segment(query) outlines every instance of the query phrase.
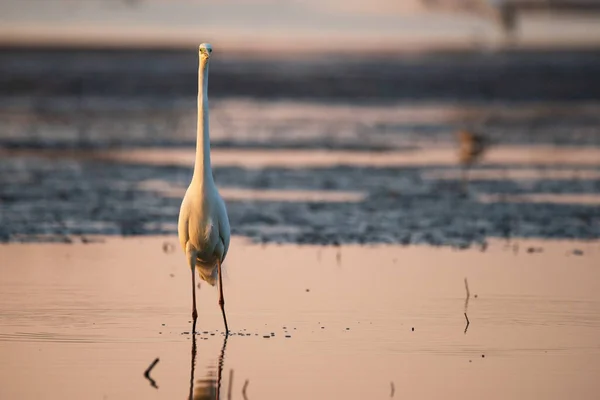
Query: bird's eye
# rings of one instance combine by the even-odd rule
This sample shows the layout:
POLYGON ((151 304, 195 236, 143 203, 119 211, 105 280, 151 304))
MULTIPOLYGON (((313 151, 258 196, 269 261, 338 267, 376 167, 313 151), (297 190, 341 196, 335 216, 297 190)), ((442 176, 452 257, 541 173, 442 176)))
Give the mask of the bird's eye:
POLYGON ((212 49, 210 48, 207 49, 209 54, 210 53, 212 52, 212 49))

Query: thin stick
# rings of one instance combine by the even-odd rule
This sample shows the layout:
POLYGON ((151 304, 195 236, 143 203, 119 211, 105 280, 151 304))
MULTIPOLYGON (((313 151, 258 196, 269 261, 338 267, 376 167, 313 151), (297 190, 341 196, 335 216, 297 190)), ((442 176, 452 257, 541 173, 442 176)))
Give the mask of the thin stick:
POLYGON ((231 400, 231 396, 233 380, 233 374, 234 372, 232 368, 230 371, 229 377, 228 390, 228 394, 227 396, 228 400, 231 400))
POLYGON ((243 386, 242 392, 243 398, 245 400, 249 400, 247 399, 246 390, 249 383, 249 381, 247 378, 243 386))
POLYGON ((144 374, 145 378, 149 380, 152 387, 158 389, 158 386, 157 386, 155 381, 149 375, 152 370, 159 361, 159 358, 156 358, 146 370, 144 374))
POLYGON ((395 391, 395 386, 393 382, 394 381, 390 382, 391 386, 391 391, 390 398, 393 398, 395 391))
POLYGON ((464 332, 466 335, 470 322, 467 315, 468 305, 470 297, 470 292, 467 279, 465 276, 464 280, 466 292, 466 297, 464 307, 464 315, 466 319, 466 324, 464 332))

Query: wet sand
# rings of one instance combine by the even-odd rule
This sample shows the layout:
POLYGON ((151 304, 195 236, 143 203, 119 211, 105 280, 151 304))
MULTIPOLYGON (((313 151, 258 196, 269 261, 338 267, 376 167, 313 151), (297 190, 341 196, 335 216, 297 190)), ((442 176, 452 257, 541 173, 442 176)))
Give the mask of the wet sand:
MULTIPOLYGON (((212 150, 211 161, 214 168, 239 167, 251 169, 258 169, 279 167, 292 169, 333 167, 341 166, 378 167, 422 167, 429 166, 444 167, 457 165, 457 149, 450 146, 432 146, 428 149, 405 151, 371 152, 318 150, 212 150)), ((44 150, 8 150, 0 148, 0 156, 9 157, 39 157, 53 160, 62 159, 89 160, 131 164, 163 166, 181 166, 194 167, 195 149, 133 149, 102 151, 44 150)), ((578 178, 576 167, 596 168, 600 159, 600 149, 596 148, 537 146, 533 147, 517 146, 496 146, 487 153, 484 165, 496 166, 509 165, 533 165, 539 167, 562 167, 566 166, 575 172, 570 179, 578 178)), ((584 171, 582 176, 591 179, 598 179, 597 171, 584 171)), ((536 177, 544 176, 545 170, 538 173, 536 177)), ((447 178, 446 174, 434 178, 447 178)), ((453 179, 457 179, 458 174, 454 173, 453 179)))
MULTIPOLYGON (((492 146, 481 162, 471 169, 468 193, 462 192, 456 146, 431 143, 431 147, 412 150, 379 152, 371 151, 318 150, 216 149, 212 155, 215 179, 226 202, 234 234, 251 238, 256 242, 282 242, 302 244, 372 243, 423 244, 463 247, 483 245, 488 239, 525 237, 529 238, 594 240, 600 237, 599 148, 550 145, 492 146)), ((176 233, 176 223, 182 197, 191 179, 194 151, 186 148, 132 148, 117 150, 0 149, 0 240, 9 242, 51 240, 68 242, 87 235, 151 235, 176 233)))
MULTIPOLYGON (((377 59, 364 55, 353 58, 239 59, 233 55, 216 57, 211 72, 211 155, 214 177, 227 203, 233 233, 259 242, 306 244, 394 243, 460 247, 480 246, 491 240, 510 238, 593 240, 600 238, 600 102, 598 51, 572 53, 559 51, 411 55, 377 59), (467 196, 462 189, 456 133, 460 128, 482 133, 492 144, 481 160, 471 169, 467 196)), ((194 52, 49 50, 0 51, 0 155, 0 242, 85 240, 86 235, 174 235, 182 195, 191 178, 195 147, 197 56, 194 52)))
MULTIPOLYGON (((595 399, 600 389, 600 278, 598 241, 490 241, 486 251, 416 246, 333 246, 257 245, 236 236, 226 263, 225 288, 226 306, 233 335, 227 340, 225 349, 216 289, 203 284, 198 291, 199 317, 193 385, 196 398, 214 398, 216 379, 221 375, 221 398, 227 398, 232 370, 231 399, 241 399, 245 380, 247 399, 363 398, 550 399, 595 399), (469 282, 470 298, 466 305, 465 276, 469 282), (465 334, 465 308, 471 324, 465 334), (217 365, 223 353, 222 373, 217 365)), ((190 277, 175 236, 121 239, 114 237, 95 238, 102 242, 86 244, 13 244, 0 246, 0 381, 0 399, 61 398, 189 398, 193 340, 190 333, 190 277), (150 373, 158 388, 154 388, 142 374, 157 356, 160 360, 150 373)))

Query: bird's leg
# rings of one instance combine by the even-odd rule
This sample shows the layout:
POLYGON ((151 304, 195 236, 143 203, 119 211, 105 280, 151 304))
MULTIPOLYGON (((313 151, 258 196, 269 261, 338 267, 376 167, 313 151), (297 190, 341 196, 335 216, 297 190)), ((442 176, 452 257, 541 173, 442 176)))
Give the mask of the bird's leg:
POLYGON ((462 189, 463 195, 466 195, 468 191, 468 170, 469 166, 468 165, 464 165, 462 168, 462 183, 461 187, 462 189))
POLYGON ((193 325, 193 329, 195 329, 196 322, 197 318, 196 299, 195 290, 196 292, 195 277, 196 273, 195 268, 197 253, 188 247, 187 251, 186 251, 189 263, 191 269, 192 279, 192 311, 193 325))
POLYGON ((229 333, 227 321, 225 311, 224 305, 225 303, 223 294, 222 273, 221 262, 220 259, 217 263, 218 268, 219 288, 219 303, 222 313, 225 326, 225 335, 227 336, 229 333))

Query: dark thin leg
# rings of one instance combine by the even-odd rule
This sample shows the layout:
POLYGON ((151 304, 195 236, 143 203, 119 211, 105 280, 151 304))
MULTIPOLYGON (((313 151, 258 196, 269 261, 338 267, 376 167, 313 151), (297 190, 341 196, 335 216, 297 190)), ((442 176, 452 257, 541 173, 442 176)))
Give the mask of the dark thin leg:
POLYGON ((218 267, 219 289, 219 303, 222 313, 225 326, 225 334, 228 335, 229 333, 227 321, 225 311, 224 305, 225 303, 223 294, 222 275, 221 261, 218 261, 218 267))
POLYGON ((462 168, 462 172, 461 187, 463 195, 466 195, 468 192, 468 166, 466 165, 465 164, 462 168))
POLYGON ((197 318, 196 300, 195 289, 195 269, 192 269, 192 303, 193 301, 192 310, 192 316, 194 324, 195 325, 197 318))
POLYGON ((197 319, 196 299, 195 290, 195 269, 192 269, 192 303, 193 301, 192 310, 192 316, 194 324, 194 327, 197 319))
POLYGON ((196 252, 188 250, 187 252, 188 260, 190 265, 192 276, 192 311, 193 327, 192 334, 196 333, 195 332, 195 327, 197 318, 196 299, 195 290, 196 292, 195 276, 195 272, 196 252))

